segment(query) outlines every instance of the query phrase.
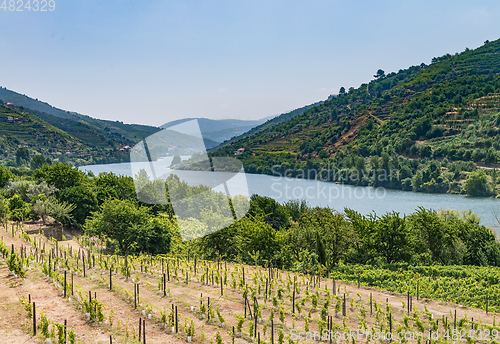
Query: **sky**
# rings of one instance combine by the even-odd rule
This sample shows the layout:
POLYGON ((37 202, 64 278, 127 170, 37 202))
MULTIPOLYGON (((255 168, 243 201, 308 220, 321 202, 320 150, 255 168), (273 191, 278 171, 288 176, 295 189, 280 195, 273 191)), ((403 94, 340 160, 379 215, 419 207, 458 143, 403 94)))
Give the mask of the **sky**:
POLYGON ((486 41, 500 39, 500 1, 428 0, 415 1, 393 0, 365 1, 357 0, 331 1, 259 0, 218 1, 206 0, 152 1, 144 0, 53 0, 54 11, 11 11, 0 7, 0 85, 57 107, 98 118, 158 126, 172 120, 190 117, 258 119, 286 112, 325 99, 342 88, 356 87, 371 80, 379 68, 387 73, 422 63, 430 63, 431 58, 476 48, 486 41))

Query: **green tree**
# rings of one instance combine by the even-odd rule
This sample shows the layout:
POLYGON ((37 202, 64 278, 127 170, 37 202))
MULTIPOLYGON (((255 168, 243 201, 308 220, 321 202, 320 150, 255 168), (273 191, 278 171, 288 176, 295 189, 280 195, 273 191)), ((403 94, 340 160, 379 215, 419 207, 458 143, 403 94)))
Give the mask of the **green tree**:
POLYGON ((97 198, 94 192, 89 188, 82 185, 77 185, 60 190, 58 197, 59 201, 68 203, 69 204, 73 204, 76 206, 72 212, 73 222, 72 224, 78 227, 84 224, 87 217, 92 212, 98 210, 98 205, 97 198))
POLYGON ((180 156, 176 155, 173 158, 170 166, 172 167, 173 166, 181 163, 181 161, 182 161, 180 156))
POLYGON ((51 166, 43 165, 36 170, 35 175, 36 178, 45 180, 49 185, 54 185, 57 189, 61 190, 65 188, 79 185, 85 182, 85 174, 76 167, 65 164, 56 164, 51 166))
POLYGON ((45 158, 44 156, 40 154, 35 154, 31 160, 30 166, 32 170, 36 170, 37 169, 41 166, 47 164, 45 165, 50 165, 51 163, 50 159, 49 158, 45 158))
POLYGON ((43 181, 39 184, 30 184, 27 188, 26 193, 26 197, 30 202, 34 201, 32 200, 40 195, 44 195, 46 198, 51 196, 59 190, 53 186, 49 186, 45 181, 43 181))
POLYGON ((381 69, 380 68, 374 76, 376 79, 380 79, 385 77, 385 71, 384 71, 381 69))
POLYGON ((21 147, 17 149, 15 154, 16 158, 16 165, 19 166, 30 161, 30 155, 28 149, 25 147, 21 147))
POLYGON ((37 216, 41 218, 44 225, 46 224, 46 218, 49 214, 49 208, 47 199, 44 195, 40 195, 41 197, 35 200, 33 204, 33 211, 37 216))
POLYGON ((250 202, 251 200, 249 213, 255 216, 260 215, 264 216, 266 222, 276 230, 286 228, 290 225, 289 218, 286 208, 273 199, 269 197, 261 196, 255 194, 251 196, 250 202))
POLYGON ((417 192, 421 190, 423 183, 423 176, 421 171, 417 171, 413 177, 411 183, 412 189, 417 192))
POLYGON ((33 208, 34 213, 41 217, 44 224, 46 223, 46 217, 50 215, 53 219, 62 224, 71 222, 73 218, 72 212, 75 208, 75 205, 64 202, 60 202, 56 199, 52 197, 47 199, 42 193, 39 198, 34 201, 33 208))
POLYGON ((426 251, 430 253, 433 261, 443 264, 447 264, 448 252, 453 249, 457 235, 450 226, 446 226, 445 222, 438 216, 437 212, 433 210, 429 210, 419 207, 417 211, 408 217, 408 224, 412 230, 413 249, 416 254, 426 254, 426 251))
MULTIPOLYGON (((337 265, 341 259, 348 256, 349 248, 357 241, 357 236, 352 227, 346 219, 344 215, 337 212, 329 208, 315 208, 310 210, 302 216, 300 227, 298 229, 299 233, 303 232, 305 235, 302 240, 306 245, 300 245, 310 252, 316 251, 316 234, 318 231, 325 246, 327 260, 325 265, 330 268, 337 265)), ((294 245, 293 241, 288 244, 294 245)), ((299 234, 299 238, 303 235, 299 234)))
POLYGON ((475 171, 470 173, 468 179, 466 180, 464 189, 468 195, 476 197, 488 196, 491 195, 491 191, 488 182, 487 176, 484 170, 480 169, 481 170, 475 171))
POLYGON ((317 231, 316 234, 316 253, 318 256, 318 262, 324 266, 326 266, 327 262, 325 246, 322 239, 321 238, 319 231, 317 231))
POLYGON ((8 213, 8 200, 6 199, 1 195, 0 196, 0 219, 4 220, 3 219, 8 213))
POLYGON ((251 216, 246 216, 234 224, 238 232, 236 240, 239 244, 239 249, 241 250, 243 258, 248 264, 254 261, 250 255, 253 251, 259 253, 260 264, 263 260, 270 261, 276 258, 280 250, 281 243, 280 234, 269 225, 259 216, 255 217, 251 216))
POLYGON ((153 218, 146 207, 139 207, 127 200, 123 201, 114 199, 107 199, 101 206, 100 210, 93 213, 91 217, 87 218, 84 227, 85 231, 90 234, 116 241, 121 253, 131 253, 145 251, 153 253, 167 253, 170 249, 170 244, 173 234, 176 233, 174 224, 166 217, 157 218, 153 218))
POLYGON ((9 180, 14 179, 14 175, 12 173, 9 169, 5 167, 0 165, 0 188, 2 188, 6 185, 9 180))
POLYGON ((103 172, 93 179, 95 187, 94 189, 100 206, 106 199, 111 199, 115 198, 121 200, 129 200, 137 204, 138 202, 135 188, 133 179, 131 177, 123 176, 118 176, 112 173, 107 173, 103 172))
POLYGON ((31 208, 30 204, 25 202, 16 194, 10 198, 8 202, 8 206, 10 215, 10 219, 14 221, 24 221, 28 220, 31 209, 31 208))
POLYGON ((400 217, 398 213, 392 212, 394 213, 388 213, 381 217, 376 223, 374 237, 374 245, 378 253, 384 257, 386 263, 392 263, 404 261, 408 261, 410 256, 409 243, 409 234, 405 219, 400 217))

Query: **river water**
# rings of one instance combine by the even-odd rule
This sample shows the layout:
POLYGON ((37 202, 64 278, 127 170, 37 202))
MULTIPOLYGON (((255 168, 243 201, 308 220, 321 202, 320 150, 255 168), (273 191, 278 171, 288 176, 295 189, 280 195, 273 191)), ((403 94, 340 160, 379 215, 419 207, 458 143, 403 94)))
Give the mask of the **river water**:
MULTIPOLYGON (((436 210, 445 209, 451 209, 461 211, 471 210, 480 216, 482 224, 495 228, 499 232, 498 223, 495 216, 498 213, 500 219, 500 200, 488 198, 476 198, 460 195, 419 193, 368 187, 358 187, 304 179, 284 178, 268 175, 246 174, 246 181, 248 185, 248 195, 255 194, 271 197, 281 203, 293 199, 305 199, 310 206, 330 207, 341 212, 346 206, 363 214, 374 212, 378 215, 393 211, 403 214, 413 213, 419 206, 436 210)), ((132 176, 132 168, 130 163, 91 165, 80 167, 84 171, 90 171, 97 175, 101 172, 110 172, 120 175, 132 176)), ((198 172, 182 171, 182 178, 191 185, 206 184, 200 180, 213 180, 213 178, 204 178, 208 172, 198 172)), ((155 162, 155 169, 162 168, 165 175, 174 172, 168 169, 172 158, 168 157, 155 162)), ((245 194, 246 190, 245 183, 240 183, 241 194, 245 194)), ((144 167, 148 167, 148 163, 144 163, 144 167)), ((135 165, 133 170, 138 171, 135 165)))

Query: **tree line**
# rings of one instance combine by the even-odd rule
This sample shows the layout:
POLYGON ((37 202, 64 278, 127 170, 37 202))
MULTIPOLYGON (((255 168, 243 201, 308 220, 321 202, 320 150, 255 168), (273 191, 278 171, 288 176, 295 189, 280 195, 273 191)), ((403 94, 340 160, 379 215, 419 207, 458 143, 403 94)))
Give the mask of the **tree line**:
MULTIPOLYGON (((148 204, 141 202, 137 196, 133 178, 106 173, 95 176, 68 164, 41 165, 31 177, 17 177, 4 167, 0 167, 0 215, 15 221, 28 220, 56 221, 66 226, 79 229, 86 234, 99 238, 113 253, 124 254, 144 253, 161 254, 184 254, 190 252, 206 259, 223 258, 227 260, 265 266, 276 265, 283 268, 306 271, 320 267, 326 271, 342 263, 380 265, 402 263, 417 265, 461 265, 500 266, 500 245, 492 229, 481 225, 478 217, 470 212, 464 213, 448 210, 437 211, 418 207, 412 214, 404 215, 392 212, 381 215, 371 214, 363 215, 351 209, 336 210, 326 207, 311 207, 304 201, 291 201, 281 204, 270 198, 254 195, 250 199, 250 208, 245 216, 224 229, 205 236, 196 235, 202 221, 210 222, 220 201, 220 195, 204 196, 203 202, 197 202, 196 210, 187 221, 192 232, 189 241, 184 240, 171 204, 148 204)), ((170 182, 177 183, 176 192, 183 195, 204 194, 207 188, 190 186, 172 175, 170 182)), ((162 181, 146 181, 146 186, 158 191, 157 185, 164 183, 168 198, 168 184, 162 181)), ((195 207, 191 200, 186 200, 185 207, 195 207)))

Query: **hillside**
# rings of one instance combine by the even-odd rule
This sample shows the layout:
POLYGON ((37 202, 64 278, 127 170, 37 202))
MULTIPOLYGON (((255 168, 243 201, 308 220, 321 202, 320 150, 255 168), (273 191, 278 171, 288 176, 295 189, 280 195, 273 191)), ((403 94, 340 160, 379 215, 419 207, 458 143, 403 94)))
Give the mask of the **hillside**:
POLYGON ((245 153, 241 157, 248 172, 271 174, 272 165, 281 165, 274 169, 275 173, 303 177, 316 178, 316 172, 328 167, 337 169, 337 173, 331 173, 326 180, 361 185, 381 186, 398 189, 431 192, 471 193, 478 196, 498 195, 496 170, 487 170, 488 176, 475 171, 474 177, 480 179, 479 190, 467 191, 466 180, 477 164, 492 166, 499 161, 500 139, 500 40, 489 42, 474 50, 466 49, 463 53, 433 58, 430 65, 423 64, 387 74, 380 70, 372 81, 347 91, 342 88, 338 97, 331 99, 279 124, 243 136, 216 151, 213 155, 233 155, 236 149, 245 148, 245 153))
POLYGON ((251 136, 269 129, 278 124, 283 123, 298 116, 302 114, 306 111, 310 109, 323 103, 322 101, 316 103, 299 108, 286 113, 281 114, 281 115, 269 118, 264 118, 265 122, 259 125, 252 128, 246 132, 240 135, 234 137, 224 142, 216 148, 219 148, 227 146, 251 136))
POLYGON ((31 155, 38 153, 52 159, 57 159, 61 161, 72 161, 80 165, 85 164, 129 161, 128 153, 120 149, 125 146, 132 146, 144 138, 158 132, 159 128, 141 125, 129 124, 124 124, 118 121, 111 121, 101 120, 71 112, 62 110, 40 101, 4 88, 0 86, 0 110, 3 120, 2 132, 0 138, 3 143, 4 149, 0 158, 5 161, 12 161, 14 152, 21 146, 28 147, 31 155), (7 121, 7 116, 15 117, 17 121, 7 121), (6 107, 2 105, 13 102, 14 106, 6 107))
POLYGON ((140 140, 158 131, 159 128, 144 125, 132 124, 125 124, 119 121, 114 121, 102 120, 83 115, 73 112, 62 110, 43 102, 4 88, 0 86, 0 100, 4 103, 13 103, 15 107, 23 111, 28 111, 36 116, 53 125, 83 140, 86 140, 93 145, 100 146, 110 146, 114 148, 125 145, 132 145, 136 143, 140 140))

